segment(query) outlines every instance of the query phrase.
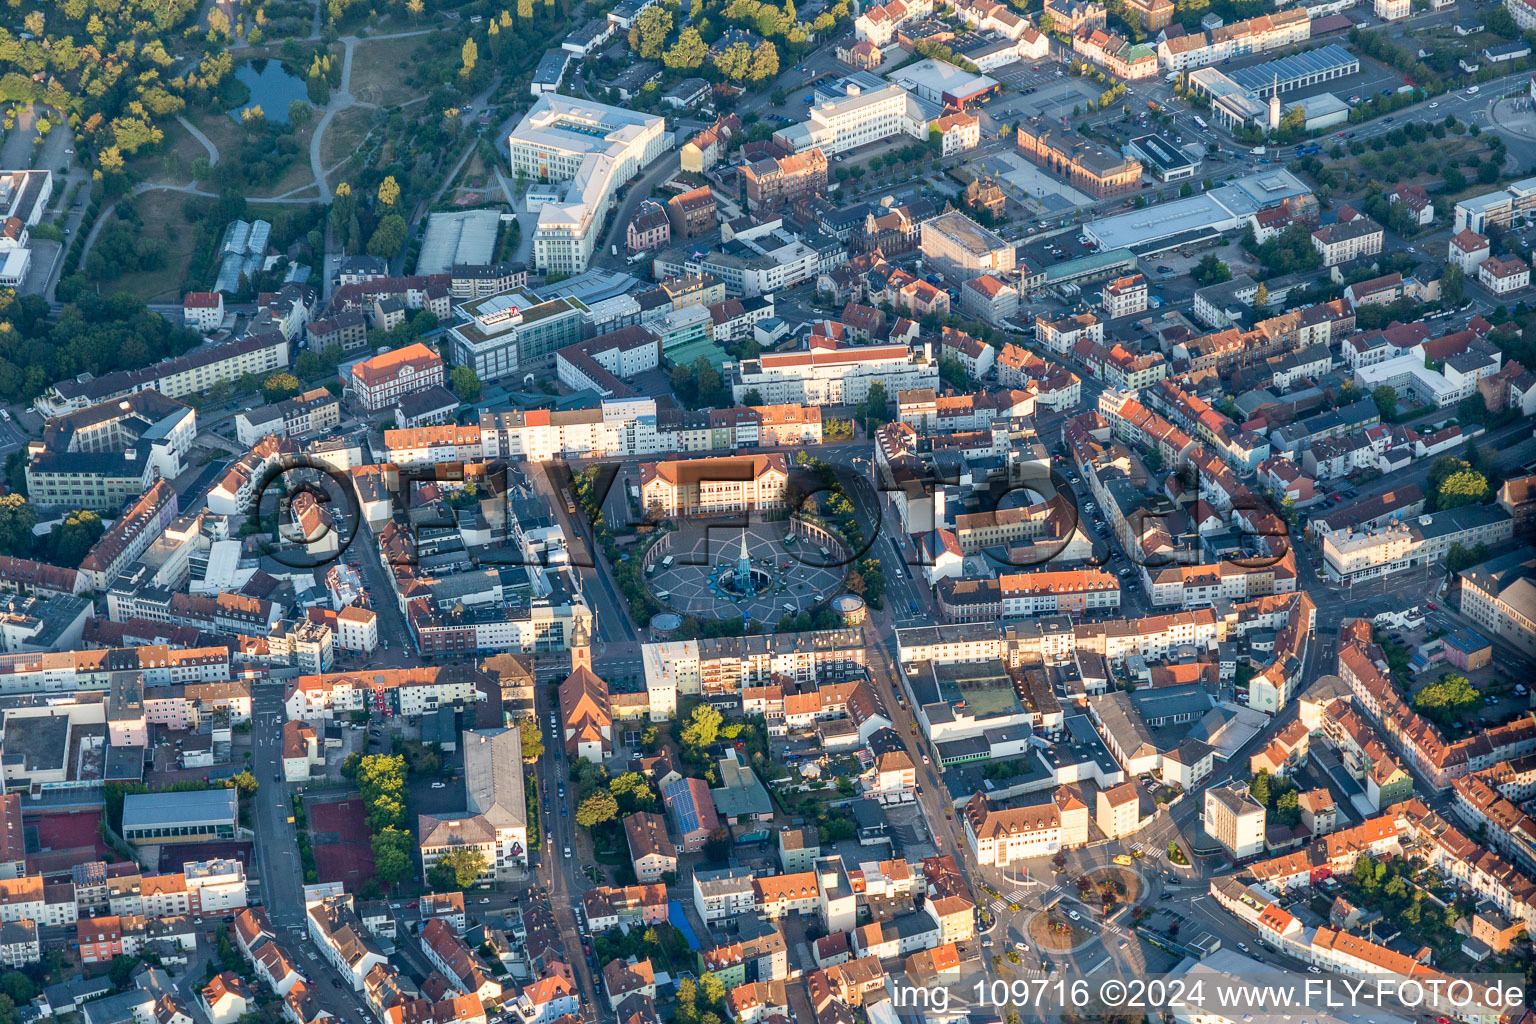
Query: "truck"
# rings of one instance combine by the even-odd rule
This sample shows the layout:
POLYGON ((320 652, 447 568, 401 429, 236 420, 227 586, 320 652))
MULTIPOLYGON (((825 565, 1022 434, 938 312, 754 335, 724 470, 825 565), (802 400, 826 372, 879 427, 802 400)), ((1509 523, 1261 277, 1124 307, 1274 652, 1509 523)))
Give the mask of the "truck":
POLYGON ((1253 147, 1249 151, 1251 155, 1260 156, 1264 155, 1266 152, 1266 147, 1261 145, 1253 147))

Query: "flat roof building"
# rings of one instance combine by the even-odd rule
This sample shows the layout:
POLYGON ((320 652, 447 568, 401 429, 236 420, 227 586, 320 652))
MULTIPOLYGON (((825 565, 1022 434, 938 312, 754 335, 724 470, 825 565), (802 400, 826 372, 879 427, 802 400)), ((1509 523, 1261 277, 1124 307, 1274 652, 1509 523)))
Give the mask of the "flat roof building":
POLYGON ((568 183, 563 199, 542 203, 534 238, 534 262, 539 270, 573 274, 586 270, 615 192, 672 145, 663 118, 547 92, 541 94, 508 138, 512 169, 534 180, 568 183))
POLYGON ((122 837, 130 843, 189 843, 235 839, 238 823, 238 796, 234 788, 219 788, 202 791, 175 791, 127 795, 123 803, 122 837))

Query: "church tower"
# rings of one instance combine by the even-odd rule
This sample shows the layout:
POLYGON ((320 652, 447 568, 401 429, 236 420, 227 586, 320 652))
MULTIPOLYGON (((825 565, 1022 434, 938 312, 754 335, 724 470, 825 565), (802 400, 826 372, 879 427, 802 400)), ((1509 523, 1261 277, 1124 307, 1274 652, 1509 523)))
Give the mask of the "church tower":
POLYGON ((573 673, 582 668, 591 669, 590 635, 584 619, 578 619, 571 635, 569 646, 571 658, 571 667, 573 673))

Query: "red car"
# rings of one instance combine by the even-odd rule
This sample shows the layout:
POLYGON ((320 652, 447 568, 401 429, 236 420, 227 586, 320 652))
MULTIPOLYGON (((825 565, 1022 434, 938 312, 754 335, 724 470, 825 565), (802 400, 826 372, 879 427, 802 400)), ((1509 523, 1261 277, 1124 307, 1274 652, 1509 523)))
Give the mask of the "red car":
POLYGON ((418 907, 418 901, 412 901, 407 904, 408 908, 414 909, 418 907))
POLYGON ((1431 611, 1436 611, 1438 610, 1436 605, 1432 603, 1426 603, 1426 607, 1431 611))

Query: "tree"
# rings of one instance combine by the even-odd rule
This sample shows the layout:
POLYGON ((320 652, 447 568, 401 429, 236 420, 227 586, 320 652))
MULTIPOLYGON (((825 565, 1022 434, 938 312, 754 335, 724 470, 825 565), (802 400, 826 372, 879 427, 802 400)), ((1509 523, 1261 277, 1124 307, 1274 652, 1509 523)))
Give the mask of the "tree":
POLYGON ((1414 709, 1447 726, 1455 722, 1462 713, 1478 705, 1481 699, 1479 693, 1465 676, 1448 672, 1437 681, 1422 688, 1414 697, 1412 703, 1414 709))
POLYGON ((1271 780, 1267 770, 1261 770, 1253 778, 1250 783, 1250 794, 1254 800, 1263 805, 1268 806, 1270 799, 1270 786, 1271 780))
POLYGON ((764 404, 761 393, 758 389, 752 388, 743 394, 742 404, 749 407, 760 406, 764 404))
POLYGON ((604 790, 598 790, 581 802, 576 811, 576 821, 578 825, 590 829, 600 823, 612 820, 618 813, 618 802, 611 792, 604 790))
POLYGON ((407 232, 407 224, 400 214, 391 214, 381 219, 367 245, 367 251, 371 255, 387 258, 397 255, 404 243, 407 232))
POLYGON ((471 403, 478 401, 482 394, 482 384, 476 372, 472 367, 461 365, 453 367, 449 376, 450 385, 457 396, 462 402, 471 403))
POLYGON ((1452 474, 1444 480, 1436 491, 1436 511, 1442 511, 1484 501, 1490 493, 1490 486, 1486 477, 1475 470, 1469 468, 1452 474))
POLYGON ((683 731, 681 738, 685 745, 697 748, 707 748, 716 742, 723 717, 718 710, 706 704, 701 704, 693 709, 689 724, 683 731))
POLYGON ((294 99, 289 106, 289 122, 296 127, 302 127, 308 125, 313 119, 313 107, 306 101, 302 99, 294 99))
POLYGON ((262 392, 267 403, 271 404, 299 394, 302 389, 302 384, 294 375, 284 372, 279 372, 269 376, 262 382, 262 392))
POLYGON ((460 78, 467 79, 472 75, 478 59, 478 47, 473 37, 465 39, 461 49, 462 66, 459 72, 460 78))
MULTIPOLYGON (((393 207, 399 200, 401 191, 394 175, 389 175, 382 180, 377 191, 377 199, 380 205, 386 207, 393 207)), ((338 187, 338 195, 340 194, 338 187)))
POLYGON ((1260 283, 1257 288, 1253 302, 1253 306, 1256 319, 1261 317, 1266 313, 1269 300, 1269 290, 1265 284, 1260 283))
POLYGON ((748 76, 752 60, 752 48, 747 42, 736 42, 715 56, 715 67, 723 76, 733 82, 741 82, 748 76))
POLYGON ((750 67, 746 78, 753 83, 760 83, 776 76, 779 72, 780 63, 777 50, 773 42, 765 41, 757 46, 753 51, 750 67))
POLYGON ((1389 385, 1380 385, 1371 392, 1371 397, 1376 406, 1383 421, 1390 421, 1396 418, 1397 412, 1397 395, 1395 389, 1389 385))
POLYGON ((371 842, 374 859, 375 875, 382 884, 391 885, 411 877, 413 870, 413 851, 417 848, 410 833, 393 826, 387 826, 373 834, 371 842))
POLYGON ((667 39, 672 30, 674 20, 672 11, 661 5, 655 5, 645 10, 635 21, 628 34, 629 45, 642 60, 653 60, 662 56, 667 39))
POLYGON ((694 70, 701 67, 708 54, 708 47, 697 28, 690 25, 681 31, 676 42, 663 54, 663 62, 667 68, 675 70, 694 70))
POLYGON ((259 782, 249 769, 244 769, 229 780, 232 788, 236 789, 239 795, 245 797, 254 795, 258 790, 259 782))
POLYGON ((699 978, 699 994, 705 1003, 713 1007, 723 1006, 726 993, 724 982, 712 972, 706 972, 699 978))
POLYGON ((1190 277, 1203 287, 1226 282, 1232 280, 1232 273, 1228 265, 1213 254, 1208 252, 1190 272, 1190 277))
POLYGON ((434 891, 464 890, 472 887, 489 867, 487 860, 480 851, 466 847, 451 850, 443 854, 428 872, 428 880, 434 891))
POLYGON ((1459 306, 1465 299, 1465 275, 1463 270, 1454 264, 1448 264, 1439 279, 1441 291, 1441 301, 1446 306, 1459 306))
POLYGON ((33 530, 37 521, 36 511, 24 497, 16 492, 0 496, 0 547, 7 555, 24 556, 31 552, 33 530))
POLYGON ((525 763, 535 763, 544 751, 544 746, 541 729, 535 719, 525 717, 519 720, 519 729, 521 736, 521 746, 525 763))

